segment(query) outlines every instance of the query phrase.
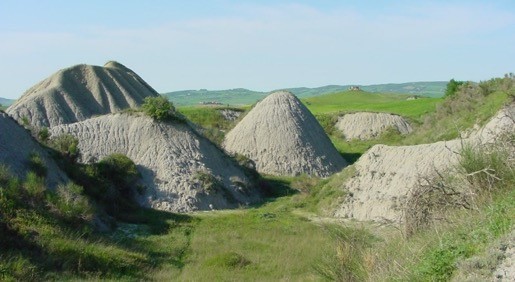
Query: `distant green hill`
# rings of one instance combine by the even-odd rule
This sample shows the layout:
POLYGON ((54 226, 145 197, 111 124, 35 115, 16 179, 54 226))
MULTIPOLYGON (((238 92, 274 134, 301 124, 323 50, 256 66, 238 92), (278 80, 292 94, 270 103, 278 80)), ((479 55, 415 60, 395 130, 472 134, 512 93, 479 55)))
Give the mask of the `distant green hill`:
POLYGON ((9 106, 13 103, 14 103, 15 100, 14 100, 3 98, 0 97, 0 105, 5 106, 9 106))
POLYGON ((446 81, 437 81, 435 82, 415 82, 396 84, 382 84, 365 86, 361 86, 361 89, 368 92, 393 93, 397 93, 417 95, 438 98, 443 96, 445 91, 446 86, 448 82, 446 81))
MULTIPOLYGON (((442 97, 447 83, 448 82, 416 82, 397 84, 383 84, 363 86, 359 85, 331 85, 314 88, 301 87, 297 88, 284 88, 301 98, 306 98, 331 93, 347 91, 352 86, 357 86, 362 90, 369 92, 394 93, 414 95, 430 97, 442 97)), ((236 105, 243 105, 252 104, 266 96, 270 92, 262 92, 239 88, 234 89, 222 90, 208 90, 204 89, 198 90, 187 90, 170 92, 162 94, 171 100, 175 104, 180 106, 193 105, 204 103, 214 103, 236 105)))

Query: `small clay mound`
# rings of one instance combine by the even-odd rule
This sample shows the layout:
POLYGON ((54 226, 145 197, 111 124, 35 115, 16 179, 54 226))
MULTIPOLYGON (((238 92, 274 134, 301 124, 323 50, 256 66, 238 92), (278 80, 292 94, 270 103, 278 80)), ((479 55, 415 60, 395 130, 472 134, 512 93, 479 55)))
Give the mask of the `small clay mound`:
POLYGON ((390 128, 397 130, 401 134, 407 134, 413 131, 409 123, 402 117, 397 115, 385 113, 357 112, 359 113, 346 114, 338 119, 336 126, 344 135, 347 140, 357 139, 362 140, 369 140, 379 136, 390 128))
POLYGON ((134 72, 119 63, 110 61, 104 67, 87 65, 78 65, 61 70, 37 84, 24 93, 21 98, 7 109, 7 113, 20 122, 27 120, 31 125, 39 128, 44 127, 51 127, 62 124, 66 124, 84 120, 96 115, 108 114, 128 108, 137 108, 142 104, 145 97, 160 95, 134 72))
POLYGON ((325 177, 342 169, 347 164, 335 148, 315 118, 303 104, 290 92, 280 91, 271 94, 259 103, 226 135, 223 145, 228 152, 241 154, 254 161, 259 172, 277 175, 297 175, 305 173, 311 175, 325 177))
POLYGON ((234 121, 238 119, 243 112, 244 111, 239 111, 231 109, 221 109, 219 111, 223 118, 228 121, 234 121))
POLYGON ((77 123, 58 126, 50 129, 52 136, 57 136, 61 134, 73 134, 79 141, 79 147, 81 154, 81 162, 89 163, 97 161, 113 153, 120 153, 127 156, 135 162, 141 174, 146 191, 142 200, 142 204, 158 209, 179 212, 185 212, 197 210, 232 208, 258 201, 260 197, 249 179, 237 164, 214 145, 191 128, 187 123, 169 122, 157 122, 141 114, 114 114, 93 118, 77 123))
POLYGON ((478 146, 494 141, 496 136, 508 132, 515 132, 515 107, 512 106, 501 111, 487 124, 468 139, 445 141, 435 143, 412 146, 395 146, 377 145, 368 150, 355 164, 356 174, 343 184, 342 188, 348 191, 343 203, 335 213, 336 216, 360 220, 389 221, 403 221, 402 212, 410 192, 422 177, 431 177, 436 171, 443 172, 450 170, 456 165, 459 159, 459 152, 464 144, 471 144, 478 146))
POLYGON ((46 176, 47 186, 53 188, 59 184, 68 182, 68 178, 57 166, 54 161, 49 155, 30 134, 30 132, 25 129, 5 113, 0 112, 0 164, 7 166, 11 172, 18 177, 23 179, 32 168, 29 162, 30 154, 35 154, 40 156, 42 160, 47 172, 46 176))

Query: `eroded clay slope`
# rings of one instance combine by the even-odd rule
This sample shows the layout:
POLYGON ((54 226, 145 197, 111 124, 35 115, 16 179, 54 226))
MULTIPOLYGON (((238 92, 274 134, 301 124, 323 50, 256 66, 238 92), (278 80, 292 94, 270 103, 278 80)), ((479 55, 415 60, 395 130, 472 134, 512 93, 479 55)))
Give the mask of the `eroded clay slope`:
POLYGON ((343 184, 343 188, 348 192, 343 202, 335 213, 336 216, 363 220, 386 221, 402 221, 402 213, 405 203, 410 191, 418 182, 421 177, 429 177, 437 171, 443 172, 452 168, 456 165, 459 159, 459 152, 464 144, 470 144, 476 146, 494 141, 496 137, 505 132, 515 132, 515 107, 512 106, 501 111, 488 123, 480 130, 472 134, 469 138, 461 140, 455 140, 412 146, 395 146, 377 145, 368 150, 355 164, 356 174, 343 184))
POLYGON ((336 128, 341 131, 347 140, 357 139, 362 140, 368 140, 377 137, 391 128, 392 128, 402 134, 407 134, 412 132, 412 128, 408 122, 402 117, 397 115, 385 113, 357 112, 359 113, 352 113, 341 116, 336 124, 336 128))
POLYGON ((259 172, 276 175, 297 175, 305 173, 311 175, 325 177, 340 170, 346 166, 346 162, 337 151, 315 118, 303 104, 291 93, 284 91, 280 91, 271 94, 259 103, 226 135, 223 145, 228 152, 241 154, 254 161, 259 172))
POLYGON ((179 212, 214 209, 231 208, 257 201, 260 197, 241 168, 210 142, 195 131, 187 123, 157 122, 145 116, 137 114, 112 114, 86 120, 78 123, 58 126, 51 129, 52 137, 65 133, 78 137, 82 163, 97 161, 112 153, 121 153, 132 159, 137 165, 142 175, 143 184, 148 187, 142 203, 158 209, 179 212), (209 187, 205 181, 211 177, 221 184, 209 187))
POLYGON ((66 124, 84 120, 93 116, 116 112, 128 108, 135 108, 141 105, 145 97, 159 95, 156 91, 131 70, 116 62, 110 61, 104 67, 88 65, 77 65, 61 70, 37 84, 24 93, 21 98, 8 108, 6 112, 21 123, 25 118, 34 127, 51 127, 62 124, 66 124))
POLYGON ((0 164, 7 166, 12 173, 18 177, 23 179, 30 170, 29 159, 30 154, 33 153, 39 155, 42 159, 47 170, 47 174, 46 179, 48 187, 53 188, 58 184, 68 182, 68 178, 66 176, 57 166, 54 161, 49 155, 31 135, 30 132, 22 127, 14 120, 6 114, 0 111, 0 164))

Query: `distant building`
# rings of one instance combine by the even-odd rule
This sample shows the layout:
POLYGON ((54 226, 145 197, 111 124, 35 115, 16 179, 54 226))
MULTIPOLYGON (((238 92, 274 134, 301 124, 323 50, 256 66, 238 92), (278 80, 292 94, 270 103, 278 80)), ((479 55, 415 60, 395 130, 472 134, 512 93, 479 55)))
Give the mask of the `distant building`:
POLYGON ((361 91, 360 87, 358 86, 352 86, 348 88, 350 89, 348 90, 353 91, 361 91))

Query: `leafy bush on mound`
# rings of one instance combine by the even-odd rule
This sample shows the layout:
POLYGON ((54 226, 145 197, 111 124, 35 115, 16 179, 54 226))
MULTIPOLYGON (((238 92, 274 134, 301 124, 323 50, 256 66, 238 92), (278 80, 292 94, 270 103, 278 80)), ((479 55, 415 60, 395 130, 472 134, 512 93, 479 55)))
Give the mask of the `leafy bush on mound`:
POLYGON ((156 120, 162 121, 172 119, 176 117, 175 108, 172 103, 162 96, 156 97, 146 97, 142 106, 141 107, 144 113, 152 118, 156 120))

